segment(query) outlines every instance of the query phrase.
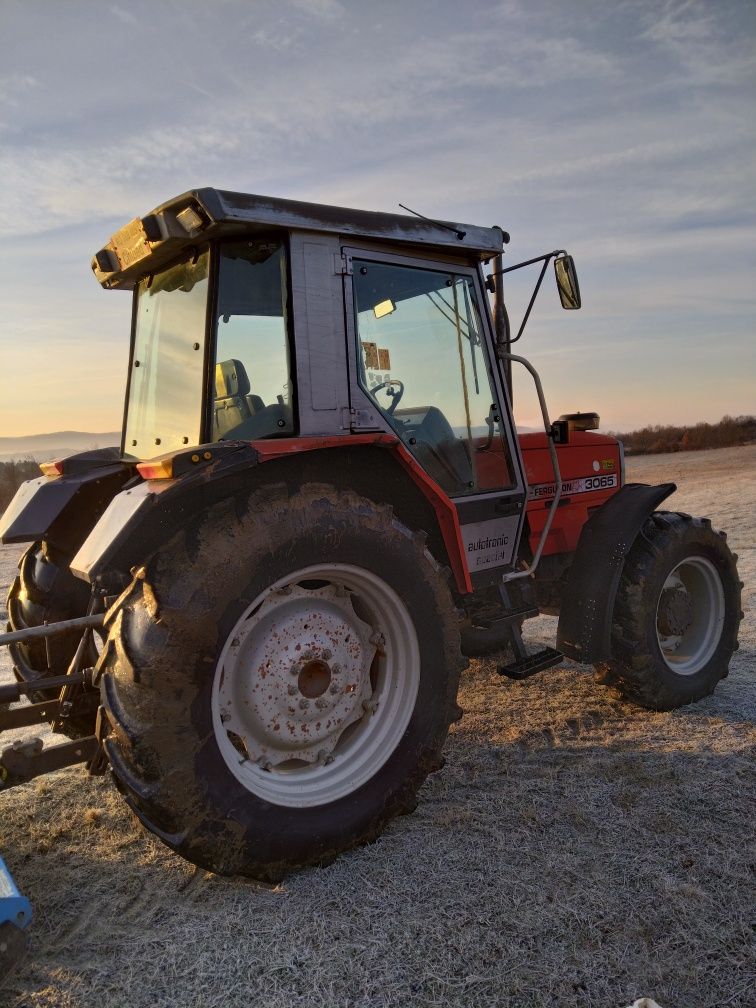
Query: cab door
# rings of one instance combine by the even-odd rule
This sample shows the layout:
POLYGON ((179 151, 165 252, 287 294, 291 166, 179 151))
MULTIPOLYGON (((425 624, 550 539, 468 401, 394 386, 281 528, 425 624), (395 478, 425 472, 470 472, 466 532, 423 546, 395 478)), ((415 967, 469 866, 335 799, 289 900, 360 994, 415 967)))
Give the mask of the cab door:
POLYGON ((455 503, 459 516, 468 567, 475 586, 491 582, 514 563, 524 516, 525 498, 523 475, 507 397, 491 354, 492 336, 478 271, 472 267, 401 257, 355 248, 343 249, 353 429, 383 429, 395 432, 424 469, 455 503))

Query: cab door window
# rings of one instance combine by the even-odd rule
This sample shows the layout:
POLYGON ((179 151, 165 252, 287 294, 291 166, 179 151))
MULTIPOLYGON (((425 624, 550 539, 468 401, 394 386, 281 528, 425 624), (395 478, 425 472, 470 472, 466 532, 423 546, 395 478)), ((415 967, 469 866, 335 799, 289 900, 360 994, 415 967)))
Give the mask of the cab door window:
POLYGON ((513 487, 513 470, 501 431, 500 412, 484 341, 473 276, 355 259, 353 265, 359 379, 363 389, 430 476, 450 495, 468 494, 513 487))

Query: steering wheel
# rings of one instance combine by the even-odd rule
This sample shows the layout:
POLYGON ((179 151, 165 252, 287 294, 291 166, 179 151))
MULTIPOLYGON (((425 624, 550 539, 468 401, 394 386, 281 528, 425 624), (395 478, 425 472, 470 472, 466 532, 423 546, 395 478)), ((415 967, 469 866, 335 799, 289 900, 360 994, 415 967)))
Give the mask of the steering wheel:
POLYGON ((393 415, 404 393, 404 383, 397 379, 390 379, 380 383, 369 390, 371 397, 381 390, 393 386, 398 386, 398 391, 386 393, 392 397, 392 403, 387 407, 386 411, 388 415, 393 415))

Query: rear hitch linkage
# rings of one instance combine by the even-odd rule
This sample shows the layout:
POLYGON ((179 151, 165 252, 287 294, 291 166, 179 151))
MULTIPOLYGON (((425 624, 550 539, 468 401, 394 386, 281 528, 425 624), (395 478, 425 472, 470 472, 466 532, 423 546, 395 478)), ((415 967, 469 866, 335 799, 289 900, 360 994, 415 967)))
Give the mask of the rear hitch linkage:
MULTIPOLYGON (((82 638, 66 675, 44 677, 0 686, 0 732, 43 723, 57 724, 66 718, 71 707, 68 697, 71 687, 79 685, 93 687, 94 668, 80 668, 87 638, 94 628, 103 626, 104 613, 93 614, 87 616, 0 635, 0 645, 53 637, 74 629, 83 629, 82 638), (21 700, 25 695, 55 693, 59 694, 38 702, 14 708, 4 706, 21 700)), ((79 763, 86 763, 91 774, 103 773, 105 765, 98 733, 45 748, 42 738, 34 737, 17 740, 0 751, 0 792, 29 781, 38 776, 79 763)))

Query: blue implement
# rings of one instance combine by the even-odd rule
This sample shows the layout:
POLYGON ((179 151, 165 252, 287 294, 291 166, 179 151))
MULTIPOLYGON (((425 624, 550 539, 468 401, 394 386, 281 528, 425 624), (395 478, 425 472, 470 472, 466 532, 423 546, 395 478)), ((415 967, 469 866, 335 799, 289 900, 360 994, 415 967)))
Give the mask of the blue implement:
POLYGON ((31 906, 28 900, 21 895, 4 861, 0 857, 0 985, 26 951, 27 940, 23 930, 30 924, 32 916, 31 906))

